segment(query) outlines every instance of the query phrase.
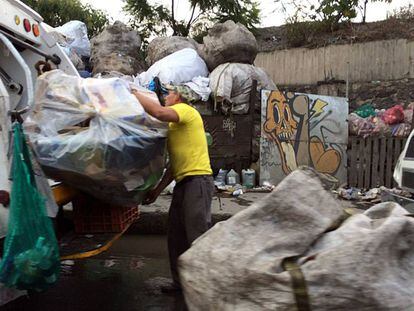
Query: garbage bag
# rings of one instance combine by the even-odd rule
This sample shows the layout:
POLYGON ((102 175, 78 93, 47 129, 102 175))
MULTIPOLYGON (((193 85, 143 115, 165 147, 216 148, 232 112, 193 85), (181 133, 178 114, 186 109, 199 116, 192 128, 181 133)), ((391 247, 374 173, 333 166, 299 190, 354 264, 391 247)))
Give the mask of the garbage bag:
POLYGON ((205 60, 210 71, 225 63, 242 63, 253 64, 254 61, 258 52, 258 46, 255 36, 242 24, 229 20, 225 22, 216 24, 209 30, 207 35, 203 38, 203 44, 197 47, 201 57, 205 60))
POLYGON ((169 55, 153 64, 146 72, 140 74, 140 79, 141 85, 146 86, 157 76, 163 84, 180 84, 191 81, 195 77, 201 76, 202 77, 207 77, 209 72, 205 63, 195 50, 190 48, 186 48, 169 55))
POLYGON ((371 136, 375 129, 375 125, 370 118, 364 118, 355 113, 351 113, 348 118, 349 124, 349 134, 359 136, 365 138, 369 136, 371 136))
POLYGON ((366 118, 371 116, 375 116, 376 114, 375 110, 371 104, 365 104, 355 110, 355 113, 359 116, 363 118, 366 118))
POLYGON ((55 28, 55 30, 61 33, 67 37, 69 41, 68 42, 69 47, 73 49, 78 55, 82 56, 89 57, 91 51, 90 42, 88 38, 87 28, 85 24, 80 21, 74 20, 69 22, 59 27, 55 28))
POLYGON ((248 64, 232 63, 228 63, 218 66, 210 75, 210 87, 217 102, 222 103, 221 108, 224 114, 231 112, 235 114, 244 114, 249 112, 251 91, 254 79, 258 82, 257 89, 277 90, 276 86, 263 69, 248 64))
POLYGON ((178 36, 173 36, 169 37, 158 37, 153 39, 149 44, 147 50, 147 54, 146 61, 149 66, 153 65, 156 62, 167 56, 185 48, 190 48, 196 50, 198 45, 198 44, 194 39, 178 36))
POLYGON ((128 75, 135 75, 144 71, 147 69, 146 64, 140 53, 142 40, 138 32, 119 21, 116 21, 113 25, 109 25, 98 35, 91 39, 91 56, 90 61, 93 68, 93 75, 106 71, 116 71, 128 75))
POLYGON ((0 281, 9 287, 26 290, 42 291, 55 283, 58 279, 60 268, 60 262, 58 246, 51 221, 46 214, 45 200, 37 189, 28 147, 20 124, 16 123, 13 127, 13 144, 12 183, 9 228, 5 243, 2 260, 0 266, 0 281))
POLYGON ((395 105, 395 106, 388 109, 382 114, 382 118, 386 124, 392 125, 395 124, 404 122, 404 108, 400 105, 395 105))
POLYGON ((179 258, 179 272, 186 302, 190 310, 321 310, 410 310, 414 303, 414 250, 413 246, 414 230, 414 220, 405 209, 394 203, 384 203, 374 206, 363 213, 351 216, 340 225, 345 215, 338 201, 326 191, 317 177, 312 173, 305 170, 297 170, 285 178, 271 194, 224 222, 220 222, 194 242, 190 249, 179 258))
MULTIPOLYGON (((146 191, 154 186, 162 174, 165 164, 165 146, 167 130, 167 124, 159 121, 147 114, 134 95, 130 94, 130 84, 121 78, 97 79, 90 78, 86 79, 68 75, 59 70, 55 70, 46 73, 39 77, 37 83, 34 107, 25 122, 28 135, 40 164, 48 177, 65 182, 98 198, 116 204, 133 204, 140 203, 146 191)), ((147 92, 153 96, 157 95, 147 92)))

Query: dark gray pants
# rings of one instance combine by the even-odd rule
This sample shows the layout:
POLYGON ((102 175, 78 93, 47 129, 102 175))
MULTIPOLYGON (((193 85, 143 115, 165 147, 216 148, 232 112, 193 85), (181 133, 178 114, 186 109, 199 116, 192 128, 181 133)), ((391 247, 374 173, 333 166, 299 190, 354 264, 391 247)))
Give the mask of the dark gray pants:
POLYGON ((179 284, 179 278, 177 266, 178 257, 190 248, 192 242, 208 230, 211 226, 211 203, 214 190, 214 185, 212 176, 203 175, 201 176, 192 176, 186 177, 175 186, 172 201, 169 212, 168 235, 168 246, 171 272, 174 283, 179 284))

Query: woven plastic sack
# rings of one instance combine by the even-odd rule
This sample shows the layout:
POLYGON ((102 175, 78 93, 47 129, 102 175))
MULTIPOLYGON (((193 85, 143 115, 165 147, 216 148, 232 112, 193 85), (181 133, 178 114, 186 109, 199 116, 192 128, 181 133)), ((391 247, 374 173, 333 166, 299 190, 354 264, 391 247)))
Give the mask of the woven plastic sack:
POLYGON ((58 246, 51 220, 46 216, 45 200, 37 189, 29 152, 22 129, 20 124, 14 124, 13 129, 14 144, 13 152, 11 201, 9 223, 9 231, 5 243, 3 257, 0 266, 0 281, 9 287, 25 290, 42 291, 55 283, 59 277, 60 265, 58 246))
MULTIPOLYGON (((119 205, 135 204, 140 203, 147 190, 151 189, 161 176, 165 165, 165 146, 167 131, 167 124, 156 120, 146 113, 135 96, 131 94, 129 83, 120 78, 98 79, 89 78, 85 79, 68 75, 57 69, 41 75, 37 81, 35 105, 25 122, 25 126, 39 163, 48 177, 65 183, 81 190, 103 201, 119 205)), ((155 94, 148 91, 148 95, 157 98, 155 94)))

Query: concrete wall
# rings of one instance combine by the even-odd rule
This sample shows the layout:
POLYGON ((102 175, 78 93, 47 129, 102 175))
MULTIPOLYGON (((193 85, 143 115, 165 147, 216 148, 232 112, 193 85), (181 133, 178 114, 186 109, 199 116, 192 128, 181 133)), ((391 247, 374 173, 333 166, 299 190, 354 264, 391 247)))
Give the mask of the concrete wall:
POLYGON ((268 72, 276 84, 288 85, 311 84, 315 84, 319 81, 324 81, 328 79, 346 80, 349 65, 349 78, 351 82, 361 82, 377 80, 393 80, 407 78, 414 78, 414 41, 409 41, 405 39, 378 41, 363 43, 343 45, 331 45, 326 47, 314 49, 300 48, 285 50, 278 50, 270 52, 259 53, 255 62, 257 66, 262 67, 268 72))

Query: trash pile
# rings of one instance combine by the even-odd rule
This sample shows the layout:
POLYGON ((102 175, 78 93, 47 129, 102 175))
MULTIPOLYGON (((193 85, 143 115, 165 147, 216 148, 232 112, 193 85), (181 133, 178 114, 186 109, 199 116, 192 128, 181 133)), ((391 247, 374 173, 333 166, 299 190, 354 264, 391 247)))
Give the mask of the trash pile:
MULTIPOLYGON (((136 31, 118 21, 111 25, 106 27, 102 33, 91 39, 90 48, 90 65, 93 69, 92 73, 94 77, 105 78, 116 76, 133 80, 135 84, 153 90, 154 80, 158 78, 162 86, 169 84, 186 86, 193 105, 210 101, 210 94, 214 98, 216 110, 221 106, 221 111, 226 114, 245 114, 249 111, 251 90, 253 85, 253 79, 258 81, 257 89, 276 89, 275 85, 264 70, 253 65, 258 49, 255 37, 245 26, 230 21, 214 25, 203 39, 203 44, 199 44, 192 39, 177 36, 156 38, 151 41, 147 49, 146 64, 139 54, 141 47, 141 38, 136 31)), ((203 114, 206 109, 202 106, 195 105, 203 114)), ((85 67, 75 65, 79 70, 85 67)), ((73 57, 74 64, 78 61, 73 57)))
POLYGON ((371 136, 383 136, 404 137, 408 137, 411 131, 413 114, 414 103, 411 103, 405 110, 402 105, 396 105, 388 109, 376 110, 370 104, 366 104, 360 107, 354 112, 349 115, 349 131, 350 135, 356 135, 365 138, 371 136))
MULTIPOLYGON (((133 204, 140 203, 145 192, 154 186, 162 174, 165 164, 165 145, 167 130, 167 125, 148 115, 130 90, 134 85, 120 78, 98 79, 85 79, 68 75, 59 70, 54 70, 44 74, 38 78, 37 83, 34 107, 25 122, 25 128, 38 160, 47 176, 65 183, 88 193, 102 200, 115 204, 133 204)), ((140 89, 156 99, 155 93, 140 89)))
POLYGON ((364 201, 368 202, 375 203, 381 202, 381 197, 384 192, 389 193, 408 198, 412 198, 412 194, 409 192, 401 189, 395 188, 390 189, 385 187, 386 186, 382 186, 378 188, 373 188, 365 191, 365 190, 353 187, 347 188, 339 188, 333 192, 341 199, 353 201, 364 201))
POLYGON ((74 65, 76 69, 84 71, 88 61, 90 56, 91 50, 90 42, 88 38, 87 29, 86 25, 83 22, 74 20, 67 23, 59 27, 50 30, 49 32, 63 49, 70 59, 74 65))
POLYGON ((92 74, 95 75, 104 72, 116 71, 126 75, 135 75, 138 73, 142 72, 146 69, 146 65, 143 59, 138 55, 141 48, 141 39, 137 31, 129 28, 121 22, 117 21, 112 25, 108 26, 98 35, 91 39, 91 57, 90 61, 93 69, 92 74))
POLYGON ((374 206, 362 213, 355 213, 343 209, 337 200, 323 188, 320 180, 311 171, 297 170, 286 177, 271 194, 225 221, 217 224, 193 243, 192 247, 179 258, 179 272, 186 302, 189 310, 348 310, 409 310, 414 303, 414 249, 411 244, 414 233, 414 220, 405 209, 395 203, 382 203, 374 206))
POLYGON ((221 104, 221 111, 225 114, 245 114, 249 111, 250 105, 250 95, 254 80, 258 81, 257 90, 266 89, 277 90, 276 86, 263 69, 254 66, 253 63, 256 57, 258 51, 257 42, 253 34, 240 24, 236 24, 232 21, 227 21, 222 24, 217 24, 210 29, 207 36, 203 37, 203 44, 198 47, 199 52, 201 56, 206 62, 210 71, 210 85, 215 103, 215 110, 218 109, 217 105, 221 104))
MULTIPOLYGON (((74 40, 65 43, 83 59, 90 56, 93 78, 85 79, 68 76, 59 71, 53 71, 39 77, 36 94, 36 103, 26 123, 26 130, 41 165, 48 177, 63 181, 100 199, 116 204, 139 203, 146 190, 153 186, 161 175, 165 165, 164 150, 166 126, 147 115, 134 96, 129 93, 132 86, 162 101, 168 85, 181 85, 187 88, 191 103, 208 102, 212 93, 217 103, 221 103, 223 113, 245 114, 249 111, 251 92, 254 80, 258 81, 257 88, 277 89, 263 70, 252 65, 257 53, 257 43, 255 37, 242 25, 230 21, 215 25, 204 39, 204 44, 198 44, 194 40, 180 37, 156 38, 148 45, 148 70, 139 55, 141 40, 137 32, 118 22, 107 27, 89 42, 84 24, 74 21, 55 30, 73 36, 74 40)), ((244 190, 253 186, 248 182, 243 188, 234 190, 240 194, 244 190)), ((241 185, 239 181, 228 186, 241 185)), ((87 71, 83 77, 90 77, 87 71)))

